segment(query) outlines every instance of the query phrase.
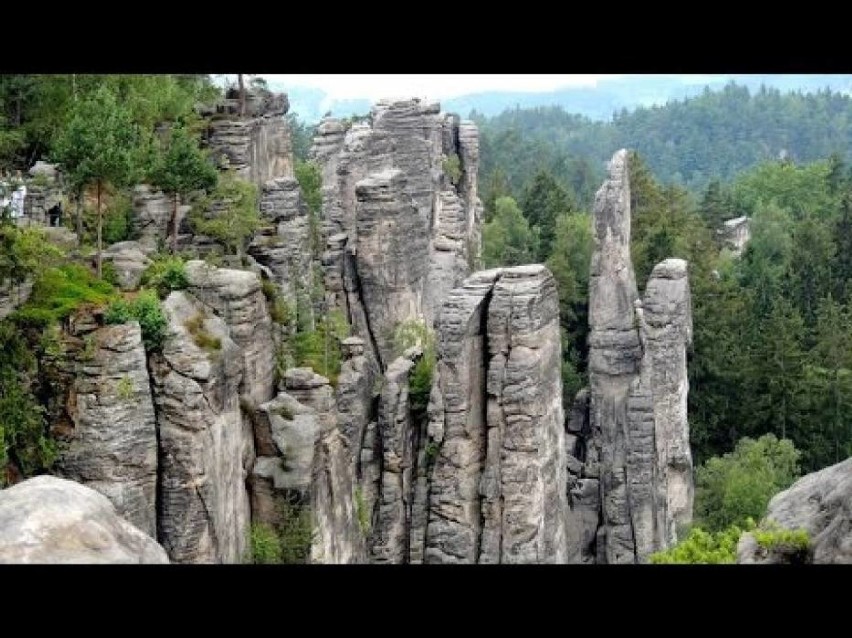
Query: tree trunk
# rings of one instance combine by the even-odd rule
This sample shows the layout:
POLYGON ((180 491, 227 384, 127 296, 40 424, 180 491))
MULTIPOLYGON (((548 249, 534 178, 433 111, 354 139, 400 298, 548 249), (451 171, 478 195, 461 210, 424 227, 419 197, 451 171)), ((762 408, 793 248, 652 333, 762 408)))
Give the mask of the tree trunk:
POLYGON ((241 117, 245 116, 246 99, 245 92, 244 82, 243 78, 243 74, 238 74, 239 98, 239 105, 240 109, 239 113, 241 117))
POLYGON ((102 278, 102 225, 103 220, 101 208, 101 181, 98 179, 97 186, 97 274, 98 278, 102 278))
POLYGON ((77 98, 77 91, 76 74, 72 74, 71 79, 72 77, 72 93, 74 101, 76 102, 77 98))
POLYGON ((177 227, 178 203, 178 193, 173 193, 173 207, 171 225, 171 251, 174 255, 176 251, 177 245, 177 237, 178 231, 177 227))
POLYGON ((82 245, 83 237, 82 205, 83 194, 83 190, 82 188, 78 190, 76 200, 76 230, 78 237, 78 241, 82 245))

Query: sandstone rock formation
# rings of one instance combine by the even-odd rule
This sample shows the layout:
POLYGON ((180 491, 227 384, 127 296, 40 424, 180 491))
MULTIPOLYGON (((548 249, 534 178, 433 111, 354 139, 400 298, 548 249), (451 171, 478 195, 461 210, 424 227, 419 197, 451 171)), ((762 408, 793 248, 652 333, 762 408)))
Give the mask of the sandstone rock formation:
POLYGON ((90 488, 68 480, 50 476, 37 476, 0 492, 0 564, 19 563, 59 564, 165 564, 169 562, 165 551, 157 542, 118 515, 112 504, 105 496, 90 488))
POLYGON ((565 455, 559 360, 561 350, 556 289, 552 275, 541 265, 477 272, 449 294, 438 318, 438 363, 429 409, 427 454, 431 463, 424 559, 426 563, 564 563, 567 550, 563 515, 565 508, 565 455))
POLYGON ((289 128, 284 117, 290 106, 286 94, 274 94, 263 89, 251 89, 246 91, 246 112, 244 118, 239 115, 238 100, 232 95, 216 108, 209 122, 206 141, 212 157, 217 161, 220 168, 235 170, 238 176, 262 186, 270 180, 280 177, 293 177, 292 143, 289 128))
POLYGON ((182 291, 174 291, 162 304, 169 323, 162 353, 155 353, 150 359, 159 434, 160 466, 159 530, 161 542, 174 562, 189 563, 241 562, 246 553, 250 516, 248 496, 245 483, 254 458, 253 436, 241 413, 239 391, 244 378, 245 355, 231 337, 228 324, 192 295, 182 291))
POLYGON ((364 562, 364 538, 359 526, 354 489, 355 483, 350 453, 346 439, 339 431, 333 391, 327 380, 308 368, 295 368, 287 371, 284 383, 286 389, 273 400, 261 405, 255 418, 255 428, 258 456, 250 478, 253 520, 279 531, 299 524, 298 518, 307 512, 312 540, 304 546, 305 558, 315 563, 341 563, 364 562))
MULTIPOLYGON (((810 540, 809 561, 822 564, 852 564, 852 458, 840 463, 802 477, 789 488, 773 497, 769 504, 763 524, 776 524, 786 530, 806 530, 810 540)), ((787 562, 783 554, 767 551, 759 546, 751 534, 746 533, 741 537, 737 553, 737 562, 742 564, 787 562)))
MULTIPOLYGON (((155 252, 167 244, 171 227, 174 203, 172 196, 166 194, 146 184, 141 184, 134 187, 132 199, 132 234, 143 247, 145 251, 155 252)), ((177 217, 178 229, 191 209, 190 205, 179 205, 177 217)))
POLYGON ((725 221, 722 228, 717 230, 717 234, 719 235, 726 246, 737 256, 741 255, 751 237, 750 228, 750 218, 744 216, 725 221))
POLYGON ((675 542, 678 525, 691 521, 692 499, 692 469, 686 410, 687 390, 686 349, 691 340, 691 310, 686 261, 671 258, 657 265, 650 277, 643 300, 639 300, 630 255, 630 192, 627 151, 621 150, 612 157, 609 177, 596 195, 594 211, 594 249, 590 271, 588 424, 580 413, 587 398, 580 395, 568 426, 577 456, 569 457, 569 487, 571 503, 568 513, 568 532, 573 544, 569 552, 573 560, 583 562, 627 563, 644 562, 650 554, 675 542), (601 518, 596 522, 593 512, 599 507, 601 518))
POLYGON ((91 321, 73 322, 69 339, 77 342, 77 348, 69 347, 66 364, 70 382, 65 400, 68 428, 55 428, 60 453, 56 465, 57 473, 94 489, 108 497, 119 514, 151 537, 157 536, 156 498, 157 470, 157 438, 154 409, 141 331, 137 322, 99 327, 91 321))
POLYGON ((350 125, 328 118, 319 124, 312 152, 323 170, 323 215, 327 248, 322 260, 326 288, 331 306, 344 310, 357 335, 367 340, 368 354, 385 369, 393 358, 387 346, 392 323, 404 320, 424 320, 430 327, 440 305, 452 288, 462 282, 479 256, 481 205, 477 197, 478 135, 475 125, 441 113, 439 104, 410 100, 376 103, 367 121, 350 125), (383 296, 391 295, 395 300, 389 303, 383 296))
POLYGON ((124 291, 132 291, 138 289, 145 269, 152 263, 148 255, 152 253, 151 248, 135 241, 123 241, 111 245, 103 251, 103 263, 110 263, 114 266, 117 277, 117 282, 120 289, 124 291))
MULTIPOLYGON (((47 163, 40 161, 34 164, 28 172, 31 179, 26 179, 27 191, 24 214, 32 222, 44 225, 52 225, 49 211, 56 206, 63 207, 63 179, 57 165, 47 163)), ((70 212, 64 211, 66 215, 70 212)))

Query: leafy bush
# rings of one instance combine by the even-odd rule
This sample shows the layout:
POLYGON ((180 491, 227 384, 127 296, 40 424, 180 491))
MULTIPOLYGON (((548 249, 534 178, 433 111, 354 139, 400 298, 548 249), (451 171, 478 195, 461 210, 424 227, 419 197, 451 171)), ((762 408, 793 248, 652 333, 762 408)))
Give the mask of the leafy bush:
POLYGON ((118 272, 113 262, 108 261, 102 263, 102 279, 114 287, 119 287, 119 281, 118 272))
POLYGON ((313 538, 313 530, 312 517, 309 508, 293 502, 286 501, 281 505, 280 514, 281 523, 278 530, 278 535, 281 549, 280 562, 286 564, 298 564, 308 562, 313 538))
POLYGON ((294 170, 296 178, 299 183, 303 199, 308 207, 308 217, 311 242, 311 249, 314 255, 318 256, 322 250, 320 234, 319 221, 322 203, 322 179, 320 167, 315 162, 298 160, 297 159, 294 170))
POLYGON ((155 292, 151 290, 145 290, 129 302, 124 299, 117 299, 105 310, 104 319, 107 324, 120 324, 135 320, 139 322, 145 347, 149 351, 156 351, 161 349, 165 339, 168 321, 163 313, 160 301, 155 292))
POLYGON ((742 533, 755 525, 752 520, 746 529, 733 525, 724 530, 715 532, 707 532, 698 527, 693 527, 685 539, 673 547, 665 551, 652 554, 649 561, 653 564, 732 564, 736 562, 736 547, 742 533))
POLYGON ((134 397, 135 389, 132 379, 128 376, 123 376, 119 381, 116 387, 116 392, 119 398, 125 401, 129 401, 134 397))
POLYGON ((365 537, 370 532, 371 526, 370 515, 363 495, 363 491, 360 486, 356 486, 354 493, 354 497, 356 509, 356 513, 360 530, 365 537))
POLYGON ((810 547, 810 539, 807 531, 803 529, 791 530, 781 528, 776 524, 771 522, 751 531, 759 546, 769 550, 779 550, 794 553, 807 552, 810 547))
POLYGON ((764 515, 769 501, 775 494, 791 485, 799 475, 798 461, 800 454, 789 440, 780 440, 770 433, 757 439, 744 438, 739 441, 734 451, 721 457, 712 457, 696 470, 695 523, 711 531, 720 531, 732 525, 743 525, 748 518, 759 519, 764 515))
POLYGON ((42 328, 64 319, 84 304, 102 305, 114 298, 115 290, 108 282, 97 279, 88 269, 79 265, 70 264, 46 269, 36 281, 31 295, 27 303, 14 314, 14 318, 19 324, 42 328))
POLYGON ((394 352, 396 356, 401 356, 406 349, 415 346, 422 348, 424 354, 416 363, 409 376, 409 398, 411 411, 416 417, 425 415, 431 391, 432 383, 436 361, 436 353, 434 332, 423 322, 414 320, 400 323, 394 332, 394 352))
POLYGON ((56 457, 55 442, 49 437, 44 412, 32 390, 38 375, 35 356, 32 347, 19 329, 11 321, 0 322, 0 375, 0 487, 5 483, 5 466, 11 460, 26 477, 50 468, 56 457))
POLYGON ((458 185, 462 174, 460 158, 457 154, 453 153, 442 162, 442 167, 444 172, 449 178, 453 186, 458 185))
POLYGON ((279 539, 275 531, 267 525, 260 523, 252 523, 250 530, 251 562, 255 564, 275 564, 281 562, 281 548, 279 539))
POLYGON ((132 207, 131 199, 125 193, 116 193, 112 198, 108 207, 104 212, 103 239, 105 245, 107 245, 130 239, 132 207))
POLYGON ((282 296, 277 285, 273 282, 264 278, 261 283, 262 290, 267 302, 267 304, 272 320, 277 323, 284 326, 289 326, 293 318, 293 311, 282 296))
POLYGON ((316 372, 328 378, 332 385, 336 385, 342 359, 340 341, 349 335, 349 326, 343 313, 338 310, 334 310, 318 321, 316 329, 296 334, 293 339, 297 365, 310 367, 316 372))
POLYGON ((148 266, 142 274, 141 285, 156 289, 160 298, 164 299, 172 291, 185 289, 189 286, 189 282, 184 261, 180 256, 160 256, 154 260, 152 264, 148 266))

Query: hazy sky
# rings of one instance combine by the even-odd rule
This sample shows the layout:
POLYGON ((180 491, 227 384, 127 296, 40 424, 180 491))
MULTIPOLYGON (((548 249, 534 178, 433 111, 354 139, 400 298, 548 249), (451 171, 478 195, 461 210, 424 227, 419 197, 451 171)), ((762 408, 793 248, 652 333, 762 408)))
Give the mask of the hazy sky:
POLYGON ((518 91, 531 92, 548 91, 571 86, 583 86, 594 87, 600 79, 621 77, 617 75, 573 75, 517 74, 511 75, 481 74, 326 74, 322 75, 262 75, 266 80, 286 87, 300 86, 322 89, 332 99, 368 99, 372 101, 382 98, 405 98, 415 96, 441 100, 484 91, 518 91))

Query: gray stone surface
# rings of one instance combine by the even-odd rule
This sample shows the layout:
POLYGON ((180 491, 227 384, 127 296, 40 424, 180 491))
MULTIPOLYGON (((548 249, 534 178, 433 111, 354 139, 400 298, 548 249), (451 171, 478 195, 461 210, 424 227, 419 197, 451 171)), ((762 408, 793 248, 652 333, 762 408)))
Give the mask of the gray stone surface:
POLYGON ((588 432, 578 404, 567 426, 570 431, 580 434, 579 443, 585 455, 580 475, 599 481, 601 515, 593 549, 589 544, 591 511, 573 498, 577 487, 571 488, 571 507, 568 511, 568 527, 577 546, 569 550, 573 560, 618 563, 644 562, 650 554, 676 542, 678 526, 691 521, 693 493, 692 468, 686 407, 688 388, 685 351, 691 342, 692 323, 687 265, 682 259, 668 259, 655 266, 646 288, 644 301, 639 300, 630 254, 630 189, 627 151, 620 150, 611 159, 608 178, 596 195, 594 211, 594 251, 591 260, 589 314, 589 403, 588 432))
POLYGON ((159 528, 161 541, 174 563, 238 563, 246 556, 250 516, 246 479, 254 458, 252 430, 242 417, 239 391, 243 378, 245 355, 229 335, 228 325, 204 304, 189 293, 176 290, 163 302, 163 309, 169 322, 163 352, 150 357, 159 432, 160 464, 159 528), (205 333, 221 342, 218 349, 197 345, 186 324, 201 317, 205 333))
POLYGON ((103 263, 112 263, 115 269, 119 288, 124 291, 132 291, 138 289, 144 271, 152 262, 148 256, 151 252, 150 248, 136 241, 125 241, 110 245, 103 252, 103 263))
POLYGON ((322 261, 329 303, 345 311, 358 335, 367 340, 368 354, 386 367, 391 361, 383 332, 389 311, 399 315, 390 319, 420 319, 431 325, 444 298, 471 272, 479 254, 482 207, 477 196, 477 174, 479 157, 478 132, 473 122, 459 122, 458 117, 441 113, 439 104, 413 99, 377 102, 367 120, 348 126, 328 117, 318 127, 312 154, 323 170, 323 215, 327 248, 322 261), (399 297, 398 303, 389 303, 374 293, 378 287, 384 288, 383 294, 399 297), (458 158, 458 175, 449 175, 451 157, 458 158))
POLYGON ((256 403, 260 403, 271 399, 274 394, 274 384, 275 352, 272 335, 272 323, 265 298, 261 289, 260 277, 252 272, 214 267, 199 259, 186 262, 186 271, 189 282, 189 290, 195 297, 206 305, 227 324, 230 338, 242 349, 244 360, 244 375, 240 392, 256 403))
POLYGON ((268 90, 247 90, 246 111, 245 117, 240 117, 236 100, 232 97, 219 106, 216 114, 210 119, 206 142, 212 156, 222 170, 232 169, 242 178, 261 186, 270 180, 281 177, 293 177, 293 165, 292 142, 288 124, 284 117, 290 105, 285 94, 271 94, 268 90))
POLYGON ((165 564, 169 562, 165 551, 157 542, 118 515, 110 501, 95 490, 71 481, 51 476, 39 476, 0 491, 0 564, 20 563, 39 564, 165 564))
POLYGON ((728 220, 724 222, 722 227, 716 231, 725 246, 729 248, 736 256, 741 256, 751 237, 750 226, 750 218, 744 216, 728 220))
MULTIPOLYGON (((840 463, 802 477, 788 489, 774 496, 770 502, 762 525, 775 523, 782 528, 790 530, 804 529, 810 537, 810 561, 819 564, 852 564, 852 457, 840 463)), ((739 542, 737 562, 743 564, 789 562, 783 555, 774 554, 759 547, 751 534, 744 534, 739 542)))
POLYGON ((431 443, 438 445, 429 495, 429 514, 426 535, 425 563, 562 563, 567 557, 565 518, 567 479, 563 413, 561 404, 560 341, 556 287, 552 276, 544 266, 524 266, 476 273, 450 294, 438 318, 438 375, 433 385, 428 433, 431 443))
POLYGON ((140 327, 136 321, 129 324, 105 326, 92 331, 76 330, 74 336, 84 340, 83 347, 70 354, 73 377, 65 402, 72 426, 57 437, 59 444, 59 454, 55 468, 58 474, 93 488, 110 499, 119 514, 150 536, 156 537, 157 438, 154 409, 140 327))
MULTIPOLYGON (((143 246, 146 251, 154 252, 167 245, 174 211, 174 201, 172 197, 146 184, 141 184, 134 187, 132 198, 132 235, 143 246)), ((179 203, 177 214, 178 229, 192 207, 179 203)))

